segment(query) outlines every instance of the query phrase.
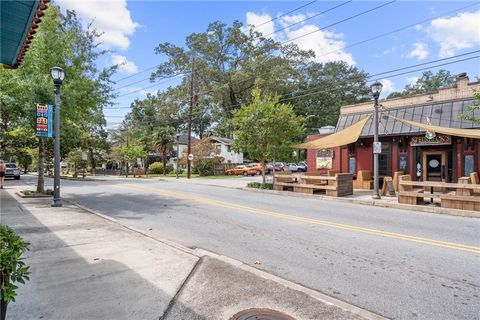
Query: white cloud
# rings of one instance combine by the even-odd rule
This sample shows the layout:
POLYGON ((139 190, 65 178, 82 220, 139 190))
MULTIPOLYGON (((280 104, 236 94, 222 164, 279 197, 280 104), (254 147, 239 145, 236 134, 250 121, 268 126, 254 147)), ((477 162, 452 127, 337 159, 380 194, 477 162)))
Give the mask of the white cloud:
POLYGON ((383 57, 383 56, 391 54, 396 52, 396 47, 391 47, 391 48, 384 50, 382 53, 378 54, 374 54, 373 57, 378 58, 383 57))
MULTIPOLYGON (((270 20, 272 19, 270 15, 266 14, 257 14, 253 12, 247 12, 246 15, 246 22, 248 26, 255 26, 254 31, 260 32, 264 35, 266 35, 270 34, 274 32, 274 22, 270 20), (260 27, 255 27, 258 26, 260 27)), ((276 36, 273 34, 268 37, 273 38, 276 36)))
MULTIPOLYGON (((313 14, 297 14, 284 16, 278 19, 278 24, 285 29, 269 36, 281 42, 291 40, 291 42, 297 44, 300 49, 314 51, 316 56, 316 61, 324 63, 326 62, 342 60, 353 66, 355 62, 351 54, 341 49, 346 45, 343 39, 343 34, 319 30, 318 26, 311 24, 299 23, 313 14), (295 23, 298 23, 291 28, 287 27, 295 23), (308 33, 313 33, 304 37, 300 37, 308 33)), ((246 21, 247 25, 262 25, 255 30, 267 35, 275 31, 275 22, 271 20, 271 16, 267 14, 257 14, 253 12, 247 12, 246 17, 246 21)))
POLYGON ((405 80, 406 84, 411 85, 412 85, 416 84, 419 78, 414 76, 412 77, 407 77, 405 80))
POLYGON ((307 15, 301 14, 297 14, 295 15, 290 15, 284 16, 279 19, 279 23, 280 23, 282 27, 287 27, 293 24, 297 24, 300 25, 305 23, 299 23, 301 22, 307 18, 307 15))
POLYGON ((390 93, 395 91, 394 85, 392 81, 388 79, 381 79, 380 82, 381 82, 383 86, 382 91, 382 95, 387 95, 390 93))
POLYGON ((342 34, 320 30, 316 25, 306 25, 296 30, 286 32, 286 38, 299 46, 300 49, 307 50, 314 50, 316 57, 316 61, 324 63, 326 62, 343 60, 344 61, 351 65, 356 64, 351 54, 346 52, 342 49, 345 45, 342 34), (296 38, 308 33, 313 33, 313 34, 296 39, 296 38))
POLYGON ((129 37, 134 33, 139 24, 132 21, 130 13, 127 7, 126 0, 104 1, 59 0, 61 7, 70 10, 75 10, 82 19, 84 24, 89 24, 93 19, 93 26, 99 31, 103 33, 99 39, 106 48, 117 48, 125 50, 129 48, 130 42, 129 37))
POLYGON ((119 65, 119 69, 120 71, 125 73, 130 74, 138 72, 138 68, 136 64, 133 62, 128 60, 125 56, 112 54, 112 59, 111 61, 112 65, 119 65))
POLYGON ((441 18, 433 20, 430 25, 426 30, 429 35, 440 47, 439 57, 441 58, 453 56, 460 50, 470 48, 476 46, 480 43, 480 10, 476 12, 468 12, 460 13, 456 16, 451 18, 441 18))
POLYGON ((428 46, 426 43, 418 42, 413 44, 414 48, 407 56, 407 57, 416 58, 419 60, 423 60, 424 59, 429 55, 428 46))

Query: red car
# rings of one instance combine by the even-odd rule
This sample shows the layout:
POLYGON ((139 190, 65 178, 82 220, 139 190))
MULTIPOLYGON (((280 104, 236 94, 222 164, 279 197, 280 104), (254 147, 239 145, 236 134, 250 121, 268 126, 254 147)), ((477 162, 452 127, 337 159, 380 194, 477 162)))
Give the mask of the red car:
POLYGON ((255 168, 244 166, 246 165, 241 165, 231 169, 227 170, 226 173, 228 175, 240 175, 247 176, 249 175, 254 176, 256 173, 257 175, 257 170, 255 168))

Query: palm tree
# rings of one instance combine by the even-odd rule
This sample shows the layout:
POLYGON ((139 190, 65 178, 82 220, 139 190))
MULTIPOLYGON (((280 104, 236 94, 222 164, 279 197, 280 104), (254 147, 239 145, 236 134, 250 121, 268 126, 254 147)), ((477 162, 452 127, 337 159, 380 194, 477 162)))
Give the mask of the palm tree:
POLYGON ((155 129, 153 133, 153 142, 155 146, 157 152, 161 154, 162 158, 163 166, 163 175, 166 176, 166 165, 168 154, 172 151, 175 140, 175 128, 168 126, 160 127, 155 129))

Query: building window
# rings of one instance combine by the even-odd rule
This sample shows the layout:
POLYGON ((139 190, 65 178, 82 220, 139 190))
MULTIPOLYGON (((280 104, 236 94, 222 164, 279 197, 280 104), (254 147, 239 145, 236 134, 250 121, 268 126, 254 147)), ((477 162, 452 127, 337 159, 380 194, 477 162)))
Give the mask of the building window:
POLYGON ((356 157, 349 157, 348 166, 348 172, 354 174, 356 173, 356 157))
POLYGON ((231 152, 231 146, 229 145, 227 145, 227 152, 231 152))
POLYGON ((465 155, 464 160, 464 176, 468 176, 471 174, 469 173, 475 172, 474 163, 474 155, 465 155))

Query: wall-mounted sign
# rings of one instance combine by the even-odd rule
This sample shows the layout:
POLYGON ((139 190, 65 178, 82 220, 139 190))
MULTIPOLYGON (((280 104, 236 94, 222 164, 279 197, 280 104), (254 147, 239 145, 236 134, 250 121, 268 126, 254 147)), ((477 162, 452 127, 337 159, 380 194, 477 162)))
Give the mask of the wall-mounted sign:
POLYGON ((320 149, 322 150, 317 150, 316 157, 316 168, 319 169, 332 169, 333 167, 333 150, 331 149, 320 149))
POLYGON ((43 105, 37 104, 36 111, 36 136, 41 137, 53 137, 53 105, 43 105))
POLYGON ((376 154, 381 154, 382 152, 382 143, 380 142, 373 142, 373 153, 376 154))
POLYGON ((427 137, 423 136, 417 136, 411 137, 410 141, 410 145, 413 146, 419 146, 440 145, 446 145, 451 144, 451 136, 440 134, 436 134, 433 138, 429 139, 427 137))

